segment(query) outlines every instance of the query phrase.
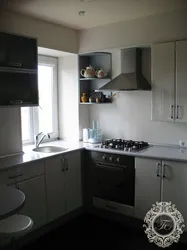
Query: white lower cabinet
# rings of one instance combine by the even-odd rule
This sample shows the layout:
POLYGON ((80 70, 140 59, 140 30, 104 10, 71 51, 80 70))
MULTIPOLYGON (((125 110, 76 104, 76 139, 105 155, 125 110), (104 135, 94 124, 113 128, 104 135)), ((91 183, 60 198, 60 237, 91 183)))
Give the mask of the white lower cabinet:
POLYGON ((24 206, 19 213, 25 215, 29 216, 33 220, 34 224, 33 229, 40 227, 46 223, 46 199, 45 184, 45 180, 44 175, 42 175, 22 182, 16 183, 16 187, 24 193, 26 198, 24 206))
POLYGON ((46 179, 47 202, 47 218, 48 222, 53 220, 65 214, 65 198, 66 200, 65 193, 65 173, 64 175, 65 167, 64 163, 65 159, 61 156, 56 156, 50 158, 45 161, 46 179))
POLYGON ((135 209, 134 213, 136 218, 143 219, 152 206, 156 201, 160 201, 160 181, 159 173, 156 171, 160 170, 161 161, 153 159, 135 158, 135 209))
POLYGON ((81 175, 81 156, 80 151, 75 151, 77 152, 70 153, 66 156, 67 160, 68 167, 68 171, 64 172, 66 173, 66 206, 67 212, 69 212, 77 208, 82 206, 82 194, 81 175))
POLYGON ((11 168, 0 173, 0 185, 6 185, 19 189, 24 193, 26 197, 24 207, 18 213, 28 216, 33 220, 34 224, 33 229, 38 228, 46 223, 46 191, 45 187, 44 166, 44 161, 40 160, 21 165, 17 167, 11 168))
POLYGON ((164 161, 162 162, 163 168, 164 177, 163 180, 163 200, 168 202, 170 201, 174 204, 175 204, 177 208, 181 213, 183 215, 185 227, 185 231, 187 231, 187 163, 185 162, 164 161))
MULTIPOLYGON (((135 185, 135 217, 140 219, 144 219, 145 215, 152 206, 156 201, 160 201, 171 202, 176 205, 177 209, 180 211, 184 218, 184 224, 187 225, 187 166, 187 162, 182 162, 168 161, 152 159, 136 158, 135 163, 136 172, 135 185)), ((187 226, 186 226, 184 231, 187 231, 187 226)))
POLYGON ((47 198, 48 222, 58 218, 67 213, 73 210, 82 206, 82 198, 81 175, 81 155, 80 151, 75 151, 64 155, 51 157, 51 158, 45 160, 46 180, 47 198))

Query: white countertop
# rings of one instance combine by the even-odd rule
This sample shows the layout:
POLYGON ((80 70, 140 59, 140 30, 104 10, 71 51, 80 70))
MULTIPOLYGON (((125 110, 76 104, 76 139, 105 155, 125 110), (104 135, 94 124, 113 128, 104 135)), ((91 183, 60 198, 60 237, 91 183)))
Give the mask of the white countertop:
POLYGON ((187 148, 174 147, 158 146, 152 146, 145 150, 140 153, 141 157, 156 158, 165 160, 180 161, 187 161, 187 148))
POLYGON ((81 142, 70 142, 59 140, 58 141, 54 141, 46 143, 42 143, 41 146, 46 146, 50 145, 62 147, 67 148, 67 150, 62 152, 54 153, 47 153, 35 152, 31 150, 35 147, 34 145, 24 146, 23 151, 25 153, 21 154, 12 156, 8 156, 0 158, 0 170, 4 170, 18 165, 30 162, 37 160, 43 159, 49 157, 60 154, 65 154, 72 151, 84 149, 83 143, 81 142))
POLYGON ((89 146, 84 144, 87 151, 88 150, 92 150, 102 152, 106 152, 116 154, 126 155, 130 155, 138 157, 151 158, 166 160, 179 161, 187 161, 187 148, 183 148, 170 146, 151 146, 144 150, 137 152, 127 152, 120 150, 110 149, 106 149, 94 147, 89 146))
POLYGON ((69 148, 65 151, 56 153, 45 153, 35 152, 31 150, 34 148, 34 145, 30 146, 25 146, 23 152, 24 150, 24 154, 17 155, 0 158, 0 170, 4 170, 18 165, 30 162, 37 160, 39 160, 60 154, 65 154, 72 151, 79 150, 83 150, 83 149, 109 153, 125 155, 130 155, 138 157, 151 158, 166 160, 181 161, 186 161, 187 163, 187 148, 174 147, 166 146, 151 146, 148 148, 139 152, 127 152, 119 150, 111 149, 107 149, 99 148, 98 145, 93 145, 86 143, 81 142, 65 141, 60 140, 56 141, 53 141, 49 143, 44 143, 40 145, 43 146, 51 145, 56 146, 60 146, 62 147, 69 148))

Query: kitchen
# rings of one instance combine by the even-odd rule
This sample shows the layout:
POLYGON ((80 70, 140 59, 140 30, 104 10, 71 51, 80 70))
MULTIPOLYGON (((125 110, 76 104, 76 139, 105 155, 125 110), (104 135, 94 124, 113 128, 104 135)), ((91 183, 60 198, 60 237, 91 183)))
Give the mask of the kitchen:
MULTIPOLYGON (((121 138, 127 140, 147 141, 151 144, 157 144, 165 146, 178 146, 180 140, 186 142, 186 126, 185 122, 172 121, 162 122, 170 116, 170 105, 166 115, 161 117, 153 117, 157 112, 152 109, 152 121, 151 118, 151 109, 152 93, 155 93, 155 103, 154 107, 163 108, 158 106, 160 100, 156 99, 160 96, 152 91, 117 92, 111 104, 91 105, 83 105, 79 104, 79 90, 77 84, 79 76, 78 64, 75 63, 77 59, 76 44, 74 48, 69 48, 69 52, 74 54, 62 59, 63 66, 70 67, 72 58, 75 66, 71 69, 75 72, 72 76, 71 88, 63 85, 63 80, 58 92, 65 98, 60 98, 61 114, 62 114, 59 122, 63 132, 60 138, 72 140, 72 137, 82 139, 82 130, 86 127, 92 127, 92 120, 99 120, 101 129, 104 133, 104 138, 121 138), (68 110, 64 110, 68 102, 70 95, 75 105, 69 105, 68 110), (72 127, 74 135, 69 131, 68 126, 72 127), (67 112, 72 112, 73 117, 68 116, 67 112), (73 87, 77 91, 72 92, 73 87)), ((187 37, 185 29, 183 29, 185 20, 185 10, 180 10, 163 15, 153 16, 149 17, 149 22, 143 18, 138 21, 130 21, 132 26, 136 32, 130 33, 128 23, 124 22, 123 29, 127 32, 118 33, 118 29, 114 28, 116 24, 110 27, 112 33, 107 32, 108 27, 96 29, 81 31, 79 53, 83 54, 87 52, 99 51, 112 53, 112 78, 121 73, 121 49, 134 46, 150 48, 153 43, 159 42, 174 41, 181 40, 187 37), (169 29, 172 21, 176 25, 176 29, 169 29), (93 35, 92 41, 88 40, 91 31, 93 35), (108 39, 108 34, 112 34, 114 39, 108 39), (140 24, 143 28, 140 35, 139 28, 140 24), (100 36, 100 42, 96 41, 100 36), (150 22, 150 27, 146 24, 150 22)), ((169 149, 165 151, 158 149, 158 153, 153 150, 154 147, 150 147, 147 151, 137 154, 142 154, 143 158, 135 158, 135 166, 148 166, 153 166, 152 172, 148 174, 149 167, 142 172, 153 178, 146 184, 145 175, 143 180, 144 186, 135 186, 135 194, 141 197, 141 194, 147 192, 146 186, 156 182, 154 190, 149 189, 152 200, 147 199, 147 204, 138 204, 139 208, 137 217, 141 218, 160 197, 160 187, 159 182, 163 176, 157 178, 157 163, 160 164, 159 169, 160 171, 164 169, 164 164, 174 168, 174 172, 177 177, 173 181, 181 184, 181 187, 176 192, 180 192, 185 189, 185 183, 178 172, 174 167, 180 165, 185 174, 185 148, 169 149), (177 163, 173 165, 173 158, 177 163), (165 160, 170 161, 165 163, 165 160)), ((10 149, 13 144, 17 146, 16 151, 22 147, 21 141, 16 139, 20 130, 17 109, 8 111, 2 109, 1 113, 7 118, 7 127, 5 126, 2 134, 5 138, 5 144, 7 143, 7 134, 11 134, 7 148, 10 149), (14 115, 14 128, 9 122, 14 115)), ((29 34, 21 24, 23 19, 27 24, 36 23, 36 21, 16 13, 4 13, 2 19, 4 22, 7 31, 22 34, 29 34), (11 22, 15 22, 13 26, 11 22)), ((164 59, 167 60, 163 63, 165 71, 170 72, 173 83, 174 89, 176 88, 176 80, 174 80, 176 73, 168 62, 172 61, 167 55, 174 56, 174 52, 171 47, 164 48, 161 53, 166 53, 164 59)), ((42 38, 42 32, 33 30, 31 37, 36 36, 36 31, 40 47, 46 47, 41 44, 50 43, 42 38)), ((46 46, 50 48, 59 50, 60 47, 51 40, 51 44, 46 46)), ((55 160, 57 166, 63 159, 62 155, 69 152, 65 152, 55 160)), ((180 206, 176 205, 183 215, 185 220, 185 211, 178 200, 180 206)), ((169 96, 171 101, 175 101, 175 90, 170 89, 173 94, 169 96)), ((67 51, 70 45, 65 42, 62 46, 67 46, 66 49, 62 48, 60 50, 67 51)), ((62 214, 66 213, 64 210, 64 204, 61 204, 61 210, 62 214)), ((6 154, 5 149, 5 145, 2 144, 2 153, 6 154)), ((81 199, 79 195, 79 201, 73 201, 81 206, 81 199)), ((157 57, 157 68, 160 64, 160 59, 157 57)), ((169 190, 172 186, 168 184, 165 190, 169 190)), ((41 171, 39 176, 43 176, 45 172, 41 171)), ((82 149, 85 147, 77 143, 82 149)), ((70 148, 70 144, 63 146, 70 148)), ((52 194, 54 190, 47 191, 52 194)), ((74 188, 80 187, 80 183, 74 188)), ((71 36, 76 35, 71 32, 71 36)), ((62 73, 62 78, 66 76, 62 73)), ((165 114, 161 110, 160 114, 165 114)), ((61 211, 56 211, 57 215, 61 211)), ((44 23, 39 24, 43 27, 44 23)), ((156 54, 159 57, 158 50, 156 54)), ((58 202, 53 200, 54 203, 58 202)))

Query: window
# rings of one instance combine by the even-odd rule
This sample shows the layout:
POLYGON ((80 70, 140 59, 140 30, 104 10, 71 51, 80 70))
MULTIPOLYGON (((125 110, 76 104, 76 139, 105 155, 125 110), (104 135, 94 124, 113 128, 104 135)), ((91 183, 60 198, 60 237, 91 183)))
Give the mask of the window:
POLYGON ((52 57, 38 56, 38 77, 39 99, 39 107, 25 107, 21 108, 22 128, 22 139, 23 143, 34 143, 34 136, 40 132, 50 133, 51 138, 58 138, 58 126, 57 103, 57 59, 52 57))

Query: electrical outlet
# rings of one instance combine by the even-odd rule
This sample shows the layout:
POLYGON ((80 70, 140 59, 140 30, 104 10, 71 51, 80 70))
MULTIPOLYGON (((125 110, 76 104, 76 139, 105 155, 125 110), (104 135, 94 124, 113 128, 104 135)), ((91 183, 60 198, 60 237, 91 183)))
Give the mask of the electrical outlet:
POLYGON ((186 147, 187 143, 187 142, 186 142, 182 140, 180 140, 179 143, 180 147, 186 147))

